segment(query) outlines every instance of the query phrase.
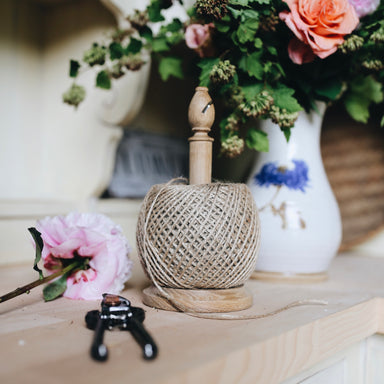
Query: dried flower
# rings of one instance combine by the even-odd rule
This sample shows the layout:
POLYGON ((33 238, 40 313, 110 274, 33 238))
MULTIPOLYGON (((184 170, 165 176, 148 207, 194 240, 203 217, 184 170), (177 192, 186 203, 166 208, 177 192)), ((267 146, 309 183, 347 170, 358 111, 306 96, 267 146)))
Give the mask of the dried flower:
POLYGON ((136 71, 138 70, 146 63, 142 58, 141 54, 134 54, 136 55, 132 55, 124 56, 120 61, 123 66, 132 71, 136 71))
POLYGON ((272 121, 277 124, 283 129, 284 128, 292 128, 299 115, 299 112, 288 113, 286 109, 282 109, 274 105, 272 105, 272 106, 269 113, 272 121))
POLYGON ((84 87, 73 83, 69 89, 62 95, 62 99, 64 103, 75 106, 76 107, 84 100, 86 93, 84 87))
POLYGON ((224 17, 228 13, 227 6, 228 0, 197 0, 195 5, 197 14, 205 17, 218 20, 224 17))
POLYGON ((239 120, 238 116, 237 116, 234 114, 233 114, 227 118, 225 127, 224 127, 226 131, 233 132, 235 132, 239 130, 240 121, 239 120))
POLYGON ((383 61, 379 60, 367 60, 362 63, 362 65, 363 67, 370 70, 379 71, 383 69, 384 69, 384 65, 383 61))
POLYGON ((222 141, 221 146, 221 153, 227 157, 230 158, 234 158, 238 156, 243 152, 244 148, 244 140, 236 135, 233 135, 222 141))
POLYGON ((224 60, 226 61, 220 61, 218 64, 214 65, 210 73, 210 78, 213 83, 220 84, 224 84, 230 82, 233 78, 236 73, 236 68, 235 66, 231 64, 229 60, 224 60))
POLYGON ((148 24, 149 21, 148 10, 142 11, 135 9, 133 14, 132 15, 128 15, 127 19, 131 24, 131 26, 139 31, 148 24))
POLYGON ((98 45, 97 43, 94 43, 90 49, 86 51, 85 52, 83 56, 83 61, 89 65, 90 66, 98 65, 102 65, 105 63, 106 55, 106 51, 107 53, 106 47, 98 45))
POLYGON ((384 25, 382 25, 378 30, 371 34, 370 39, 374 41, 376 43, 380 43, 384 42, 384 25))
POLYGON ((352 35, 345 39, 345 40, 339 47, 342 53, 346 54, 352 52, 354 52, 358 50, 362 47, 364 43, 364 39, 361 37, 356 35, 352 35))
POLYGON ((257 95, 255 99, 244 103, 239 106, 241 110, 246 116, 256 118, 266 113, 271 107, 274 101, 272 97, 268 92, 264 90, 257 95))

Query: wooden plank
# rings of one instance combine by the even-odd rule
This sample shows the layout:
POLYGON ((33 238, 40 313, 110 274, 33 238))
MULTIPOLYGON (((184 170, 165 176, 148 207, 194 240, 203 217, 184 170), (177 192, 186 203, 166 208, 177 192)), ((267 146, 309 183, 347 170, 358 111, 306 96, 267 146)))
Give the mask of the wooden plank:
MULTIPOLYGON (((269 312, 295 301, 307 299, 328 300, 327 306, 310 305, 293 308, 273 316, 257 320, 211 320, 194 318, 183 314, 152 309, 147 307, 145 324, 159 345, 159 357, 153 362, 142 361, 140 349, 127 332, 107 332, 104 339, 110 350, 110 359, 105 363, 96 363, 90 359, 89 354, 92 332, 85 327, 84 318, 86 311, 99 308, 98 302, 61 299, 48 303, 42 301, 40 287, 30 293, 0 305, 0 324, 2 345, 7 347, 0 350, 0 382, 25 383, 37 380, 41 383, 63 382, 100 383, 107 381, 112 383, 125 381, 139 383, 278 383, 345 349, 377 332, 383 332, 384 316, 384 289, 382 281, 383 260, 350 256, 338 257, 330 270, 330 277, 327 282, 315 284, 277 284, 254 281, 247 282, 247 288, 253 295, 254 306, 240 313, 257 315, 269 312), (369 270, 371 274, 361 275, 369 270)), ((27 267, 0 268, 0 293, 27 282, 32 273, 27 267)), ((122 293, 137 306, 141 306, 141 292, 131 287, 122 293)))

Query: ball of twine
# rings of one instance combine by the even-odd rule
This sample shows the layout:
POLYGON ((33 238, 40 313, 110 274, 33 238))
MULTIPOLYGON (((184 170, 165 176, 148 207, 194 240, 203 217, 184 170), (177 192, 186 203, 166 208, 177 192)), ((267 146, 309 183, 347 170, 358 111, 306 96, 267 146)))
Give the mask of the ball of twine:
POLYGON ((163 287, 191 289, 212 289, 231 288, 240 286, 248 279, 255 268, 260 238, 260 225, 256 205, 248 187, 243 184, 216 183, 200 185, 184 185, 178 179, 178 184, 171 183, 153 186, 144 200, 139 216, 136 235, 139 257, 146 273, 153 282, 163 287))

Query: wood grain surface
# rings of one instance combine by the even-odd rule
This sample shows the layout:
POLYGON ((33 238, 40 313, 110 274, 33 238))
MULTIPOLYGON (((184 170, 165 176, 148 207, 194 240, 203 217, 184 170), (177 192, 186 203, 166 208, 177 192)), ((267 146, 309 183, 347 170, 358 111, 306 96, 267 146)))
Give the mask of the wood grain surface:
MULTIPOLYGON (((47 303, 43 303, 41 289, 37 288, 28 295, 24 295, 0 305, 0 329, 1 337, 0 364, 0 382, 13 384, 34 382, 45 383, 168 383, 278 383, 289 378, 363 339, 373 334, 384 332, 384 307, 383 260, 349 254, 336 257, 329 272, 329 278, 326 282, 314 284, 280 284, 252 280, 245 285, 253 296, 253 307, 238 313, 251 314, 264 314, 298 300, 314 299, 325 300, 329 303, 323 306, 303 306, 290 309, 273 316, 257 320, 212 320, 195 318, 181 313, 157 310, 142 305, 141 290, 134 288, 126 289, 122 295, 130 299, 135 306, 143 306, 146 311, 145 325, 159 346, 159 356, 155 361, 147 362, 142 359, 140 349, 127 331, 105 332, 105 342, 109 349, 109 360, 102 364, 91 360, 89 353, 93 333, 85 327, 84 317, 87 311, 99 308, 100 303, 91 301, 75 301, 63 298, 47 303)), ((29 266, 14 266, 0 269, 0 292, 4 293, 31 280, 35 276, 29 266)))

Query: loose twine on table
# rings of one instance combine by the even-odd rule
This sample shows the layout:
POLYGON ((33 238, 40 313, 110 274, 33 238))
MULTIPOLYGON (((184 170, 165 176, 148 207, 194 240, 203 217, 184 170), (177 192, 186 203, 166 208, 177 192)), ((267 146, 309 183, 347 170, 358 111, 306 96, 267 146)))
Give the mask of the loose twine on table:
MULTIPOLYGON (((239 255, 247 255, 240 260, 245 263, 239 271, 231 274, 231 281, 235 277, 235 282, 230 281, 226 287, 225 283, 226 274, 215 271, 217 265, 210 266, 206 272, 208 277, 216 276, 220 280, 212 282, 214 286, 207 286, 207 281, 196 281, 196 277, 187 276, 190 281, 181 280, 174 276, 169 282, 167 277, 173 275, 169 269, 171 262, 166 265, 161 262, 161 267, 155 262, 158 260, 151 260, 148 251, 148 246, 153 253, 158 250, 148 239, 148 223, 162 193, 176 184, 187 184, 187 180, 183 178, 176 178, 161 186, 157 186, 158 189, 146 213, 150 192, 144 200, 141 214, 145 214, 142 224, 139 219, 137 234, 137 239, 140 259, 148 276, 157 290, 157 294, 168 302, 175 309, 190 316, 207 319, 226 320, 241 320, 260 319, 272 316, 295 307, 307 305, 328 305, 325 300, 309 299, 299 300, 277 309, 264 314, 205 313, 198 312, 187 306, 165 291, 163 285, 170 285, 174 288, 194 289, 231 288, 237 286, 247 280, 254 269, 259 245, 260 227, 257 213, 251 221, 248 232, 240 242, 239 255), (251 245, 251 249, 246 249, 246 245, 251 245)), ((192 204, 196 203, 193 197, 194 187, 198 188, 199 192, 203 189, 216 184, 217 190, 213 200, 218 199, 218 192, 223 184, 230 189, 232 184, 224 184, 215 183, 208 185, 188 186, 189 192, 184 200, 192 204)), ((216 234, 220 237, 220 232, 225 224, 222 215, 226 214, 228 206, 223 208, 212 230, 216 234)), ((235 210, 240 209, 239 196, 234 194, 229 206, 235 210)), ((239 234, 244 225, 244 213, 237 228, 239 233, 234 235, 235 245, 239 245, 239 234)), ((219 243, 220 249, 225 249, 230 236, 226 232, 219 243)), ((178 263, 183 273, 190 267, 193 261, 188 261, 186 266, 179 259, 178 263)), ((213 201, 205 217, 209 220, 215 205, 213 201)), ((239 260, 233 260, 229 261, 227 256, 224 262, 225 265, 237 263, 239 260)), ((252 196, 250 201, 246 201, 245 204, 254 204, 252 196)), ((169 211, 173 210, 171 202, 168 201, 169 211)), ((182 212, 187 212, 188 207, 184 206, 182 212)), ((237 267, 232 265, 231 273, 237 267)), ((179 252, 180 244, 175 249, 179 252)), ((257 210, 255 205, 251 208, 257 210)), ((247 194, 250 191, 246 187, 247 194)), ((159 228, 159 234, 163 229, 159 228)))

